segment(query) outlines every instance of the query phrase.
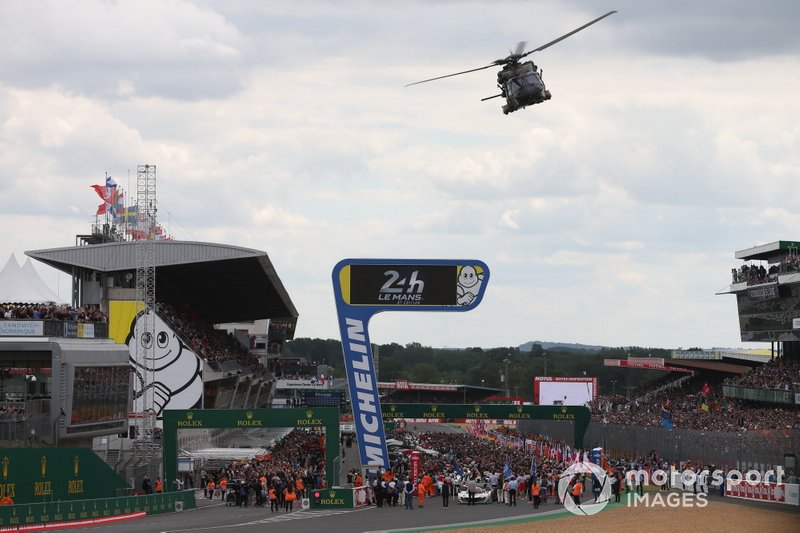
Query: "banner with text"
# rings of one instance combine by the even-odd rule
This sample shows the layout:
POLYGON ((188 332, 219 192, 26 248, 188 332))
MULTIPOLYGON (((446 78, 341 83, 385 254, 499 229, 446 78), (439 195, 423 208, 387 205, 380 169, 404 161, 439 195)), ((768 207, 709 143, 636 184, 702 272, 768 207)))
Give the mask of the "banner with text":
POLYGON ((333 268, 332 276, 344 358, 360 456, 362 465, 380 465, 387 468, 389 463, 377 382, 367 324, 372 316, 382 311, 468 311, 475 308, 482 300, 489 277, 489 270, 485 263, 477 260, 402 260, 380 259, 344 259, 333 268))

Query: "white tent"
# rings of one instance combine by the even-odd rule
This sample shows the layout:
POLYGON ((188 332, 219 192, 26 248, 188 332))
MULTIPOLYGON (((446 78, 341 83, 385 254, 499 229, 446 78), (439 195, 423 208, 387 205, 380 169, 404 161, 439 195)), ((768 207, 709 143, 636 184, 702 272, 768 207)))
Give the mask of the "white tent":
POLYGON ((62 303, 61 298, 44 283, 32 265, 30 259, 27 259, 23 267, 20 267, 13 253, 0 273, 0 303, 24 303, 28 304, 53 302, 62 303))

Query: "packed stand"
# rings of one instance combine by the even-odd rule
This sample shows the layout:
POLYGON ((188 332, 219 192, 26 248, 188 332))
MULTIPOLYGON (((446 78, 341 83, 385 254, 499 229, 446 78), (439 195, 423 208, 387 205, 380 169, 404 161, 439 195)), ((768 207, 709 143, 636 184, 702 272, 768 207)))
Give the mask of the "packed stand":
POLYGON ((800 413, 796 409, 785 407, 777 407, 723 397, 721 387, 704 384, 700 386, 696 380, 691 380, 678 388, 657 394, 647 400, 630 400, 621 396, 602 396, 590 404, 593 420, 609 424, 614 424, 691 429, 709 431, 734 432, 744 430, 772 430, 781 429, 796 430, 800 429, 800 413))
POLYGON ((192 350, 207 360, 219 362, 230 361, 235 361, 242 367, 256 372, 265 373, 267 370, 256 357, 244 346, 224 331, 215 329, 212 324, 206 323, 189 308, 185 307, 181 310, 169 304, 159 303, 156 309, 162 317, 173 326, 192 350))
POLYGON ((780 262, 771 265, 768 269, 761 265, 744 265, 738 269, 735 268, 731 269, 733 283, 738 283, 745 282, 749 285, 754 285, 777 281, 777 275, 791 273, 800 272, 800 256, 796 255, 785 256, 780 262))
POLYGON ((107 316, 97 306, 73 307, 68 305, 46 304, 20 304, 6 303, 0 305, 0 318, 6 319, 23 320, 52 320, 78 322, 93 322, 98 323, 107 322, 107 316))
POLYGON ((725 384, 732 385, 800 392, 800 360, 789 359, 783 357, 772 359, 770 362, 755 368, 743 375, 733 378, 729 378, 725 380, 725 384))

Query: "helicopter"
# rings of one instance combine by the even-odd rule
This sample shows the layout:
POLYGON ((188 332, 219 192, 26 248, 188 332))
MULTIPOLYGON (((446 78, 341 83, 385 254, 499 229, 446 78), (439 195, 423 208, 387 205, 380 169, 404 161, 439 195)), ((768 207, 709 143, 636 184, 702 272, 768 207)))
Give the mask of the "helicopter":
POLYGON ((497 74, 497 85, 502 93, 480 99, 484 101, 500 97, 506 98, 506 104, 502 106, 502 110, 505 115, 531 105, 541 103, 551 98, 551 92, 547 90, 542 78, 542 71, 531 61, 519 61, 532 53, 543 50, 559 42, 617 12, 613 10, 535 49, 524 52, 527 42, 519 42, 514 52, 504 58, 495 60, 488 65, 472 69, 418 81, 407 85, 407 87, 499 66, 503 67, 497 74))

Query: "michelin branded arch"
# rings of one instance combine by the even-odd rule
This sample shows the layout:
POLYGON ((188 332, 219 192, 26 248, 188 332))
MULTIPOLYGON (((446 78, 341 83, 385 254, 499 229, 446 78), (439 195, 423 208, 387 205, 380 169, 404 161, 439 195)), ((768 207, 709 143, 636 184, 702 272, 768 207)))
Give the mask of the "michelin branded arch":
POLYGON ((489 270, 486 264, 477 260, 404 260, 382 259, 344 259, 333 268, 332 278, 338 314, 343 353, 361 463, 367 465, 389 467, 389 461, 372 351, 368 330, 369 319, 380 311, 439 311, 462 312, 474 309, 482 300, 489 277, 489 270))

